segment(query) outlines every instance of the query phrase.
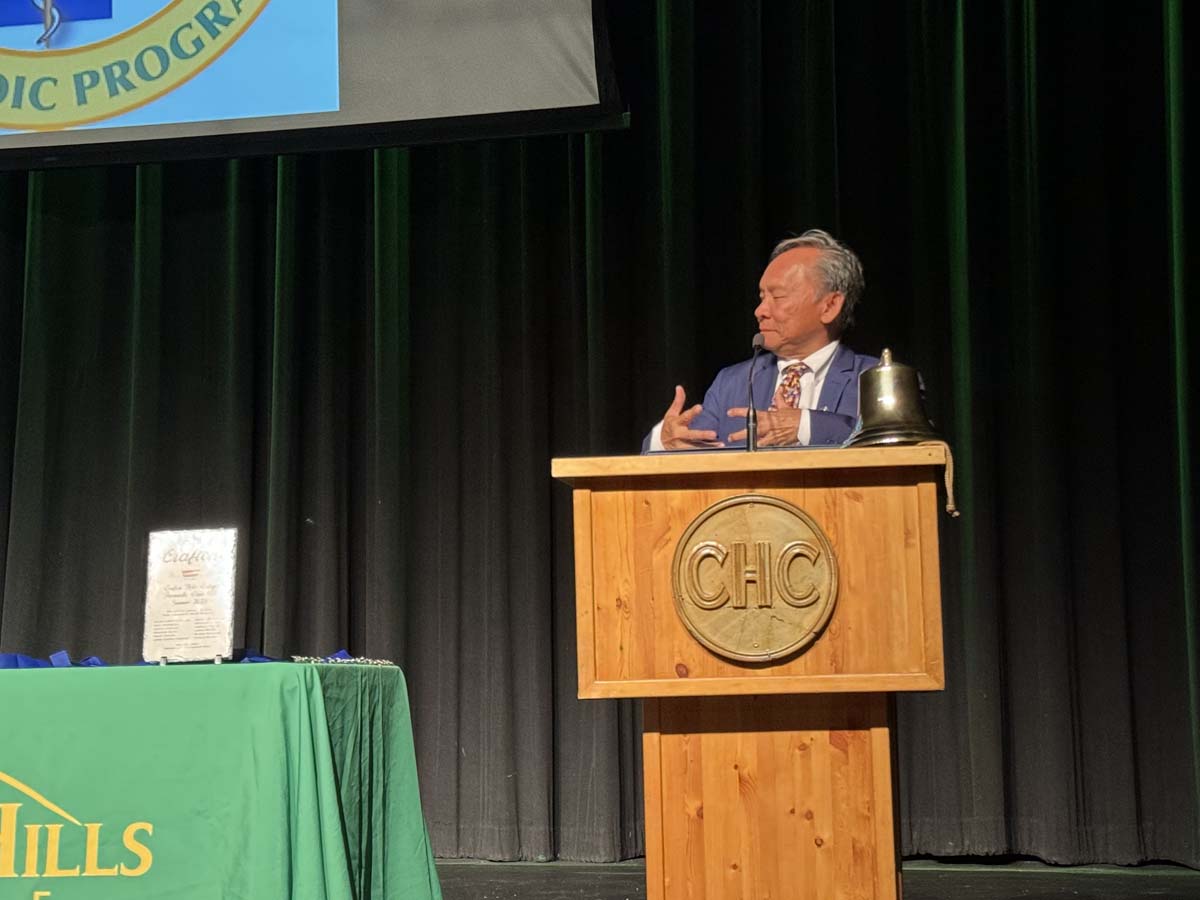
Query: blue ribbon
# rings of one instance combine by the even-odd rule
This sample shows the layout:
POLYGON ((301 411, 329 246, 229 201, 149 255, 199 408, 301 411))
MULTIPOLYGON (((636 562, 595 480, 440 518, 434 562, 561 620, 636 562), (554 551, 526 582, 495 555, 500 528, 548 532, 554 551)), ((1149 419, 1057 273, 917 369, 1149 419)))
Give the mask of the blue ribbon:
MULTIPOLYGON (((92 667, 104 667, 108 665, 98 656, 90 656, 73 663, 68 651, 60 650, 51 654, 48 660, 17 653, 0 653, 0 670, 9 669, 92 667)), ((256 649, 246 649, 240 663, 266 663, 285 661, 263 655, 256 649)), ((322 659, 328 660, 353 658, 344 648, 322 659)), ((152 665, 155 663, 142 663, 152 665)))
POLYGON ((0 653, 0 669, 14 669, 47 668, 51 666, 50 662, 42 660, 22 654, 8 653, 0 653))

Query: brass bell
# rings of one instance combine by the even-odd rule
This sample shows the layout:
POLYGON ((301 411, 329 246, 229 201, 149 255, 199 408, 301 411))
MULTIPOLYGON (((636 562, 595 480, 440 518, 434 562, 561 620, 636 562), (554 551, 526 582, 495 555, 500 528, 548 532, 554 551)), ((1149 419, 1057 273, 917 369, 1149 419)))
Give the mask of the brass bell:
POLYGON ((918 372, 913 367, 893 362, 890 349, 884 348, 878 365, 859 374, 858 421, 854 430, 843 446, 860 446, 914 443, 940 439, 925 414, 918 372))

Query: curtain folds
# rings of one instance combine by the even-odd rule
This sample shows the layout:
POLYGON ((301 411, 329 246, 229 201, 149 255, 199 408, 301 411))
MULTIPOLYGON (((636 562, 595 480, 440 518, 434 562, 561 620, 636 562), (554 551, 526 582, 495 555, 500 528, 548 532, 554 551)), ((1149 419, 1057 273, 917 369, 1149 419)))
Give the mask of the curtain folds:
POLYGON ((962 519, 942 523, 947 690, 900 698, 898 731, 903 851, 911 855, 1028 854, 1059 863, 1171 860, 1200 867, 1200 604, 1197 585, 1196 410, 1196 187, 1183 162, 1197 124, 1196 17, 1180 0, 1118 14, 1079 2, 758 2, 719 4, 609 2, 614 59, 633 125, 627 131, 406 149, 0 175, 0 650, 46 654, 61 647, 123 663, 139 657, 147 531, 236 524, 241 540, 239 643, 275 655, 350 652, 397 660, 408 673, 425 812, 439 856, 609 861, 642 853, 639 705, 575 700, 571 497, 547 475, 552 455, 634 452, 680 383, 697 399, 717 369, 746 355, 759 272, 776 238, 825 226, 853 245, 865 262, 869 290, 850 344, 867 353, 885 346, 924 371, 932 416, 954 445, 962 519))

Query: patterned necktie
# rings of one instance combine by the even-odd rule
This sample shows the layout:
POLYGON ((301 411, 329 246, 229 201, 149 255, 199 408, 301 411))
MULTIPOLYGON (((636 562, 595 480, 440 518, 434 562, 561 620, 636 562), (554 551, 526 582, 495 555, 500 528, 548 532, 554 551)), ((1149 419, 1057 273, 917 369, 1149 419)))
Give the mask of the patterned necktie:
POLYGON ((771 404, 771 409, 794 408, 801 408, 801 380, 804 374, 811 371, 805 363, 793 363, 784 369, 771 404))

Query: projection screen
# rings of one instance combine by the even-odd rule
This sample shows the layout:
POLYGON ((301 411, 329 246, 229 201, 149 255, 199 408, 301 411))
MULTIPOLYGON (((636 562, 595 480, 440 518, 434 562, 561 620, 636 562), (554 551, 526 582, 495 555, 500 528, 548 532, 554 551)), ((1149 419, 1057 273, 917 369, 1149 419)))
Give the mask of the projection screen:
POLYGON ((210 152, 270 151, 410 142, 499 133, 580 128, 618 111, 601 17, 585 0, 0 0, 0 166, 70 163, 102 158, 165 158, 210 152))

